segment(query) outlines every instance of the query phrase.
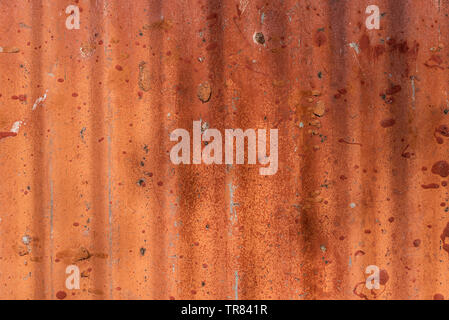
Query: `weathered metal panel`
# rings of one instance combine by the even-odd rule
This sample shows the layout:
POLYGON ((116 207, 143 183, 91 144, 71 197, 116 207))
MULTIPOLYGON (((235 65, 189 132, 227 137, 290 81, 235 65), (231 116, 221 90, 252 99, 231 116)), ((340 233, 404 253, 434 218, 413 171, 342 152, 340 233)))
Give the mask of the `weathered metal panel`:
POLYGON ((448 74, 449 0, 298 1, 224 0, 129 1, 119 0, 0 1, 0 288, 0 299, 428 299, 449 297, 448 163, 449 125, 448 74), (170 133, 180 127, 192 133, 193 120, 221 131, 230 128, 279 130, 279 167, 276 175, 259 175, 260 165, 172 164, 170 133), (66 267, 75 264, 81 271, 80 290, 68 290, 66 267), (369 290, 365 285, 367 267, 373 265, 380 269, 380 288, 369 290), (367 6, 378 5, 381 15, 379 29, 367 29, 367 6), (68 5, 80 8, 80 29, 67 29, 68 5))

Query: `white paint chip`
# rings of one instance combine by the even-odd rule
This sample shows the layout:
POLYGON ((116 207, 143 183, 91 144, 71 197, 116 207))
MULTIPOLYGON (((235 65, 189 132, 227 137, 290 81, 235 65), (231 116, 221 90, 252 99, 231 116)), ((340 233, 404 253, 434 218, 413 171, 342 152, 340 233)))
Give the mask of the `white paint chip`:
POLYGON ((29 245, 31 241, 31 238, 27 235, 26 235, 22 237, 22 241, 25 245, 29 245))
POLYGON ((23 121, 16 121, 13 125, 10 131, 11 132, 16 133, 16 135, 19 131, 21 124, 22 126, 23 121))
POLYGON ((360 49, 358 44, 354 42, 353 42, 349 44, 350 47, 354 49, 358 56, 360 53, 360 49))
POLYGON ((45 93, 42 97, 37 98, 32 108, 33 112, 37 107, 37 106, 46 100, 48 91, 47 89, 45 93))

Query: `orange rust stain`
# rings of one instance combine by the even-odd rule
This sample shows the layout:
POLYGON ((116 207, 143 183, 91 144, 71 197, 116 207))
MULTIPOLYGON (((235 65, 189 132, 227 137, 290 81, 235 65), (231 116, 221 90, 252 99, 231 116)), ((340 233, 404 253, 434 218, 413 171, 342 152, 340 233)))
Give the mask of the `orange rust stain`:
POLYGON ((445 2, 376 0, 381 12, 380 29, 366 29, 366 3, 359 1, 260 1, 184 1, 126 0, 68 1, 0 1, 0 232, 0 299, 444 299, 449 297, 449 227, 448 152, 449 102, 448 91, 449 5, 445 2), (279 130, 279 169, 274 176, 259 176, 259 165, 174 165, 170 160, 170 133, 179 127, 192 133, 192 121, 198 121, 221 132, 228 128, 279 130), (80 29, 66 29, 66 7, 72 3, 80 8, 80 29), (72 264, 80 269, 80 289, 66 288, 66 268, 72 264), (368 266, 379 267, 380 289, 367 289, 368 266), (20 120, 20 128, 10 128, 20 120))

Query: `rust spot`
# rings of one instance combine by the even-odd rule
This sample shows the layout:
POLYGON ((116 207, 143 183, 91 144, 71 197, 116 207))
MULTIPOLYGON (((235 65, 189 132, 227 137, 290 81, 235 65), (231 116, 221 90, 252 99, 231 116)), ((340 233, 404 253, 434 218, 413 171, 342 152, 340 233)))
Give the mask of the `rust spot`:
POLYGON ((148 67, 145 61, 143 61, 139 63, 139 81, 138 81, 140 89, 141 89, 146 92, 150 90, 150 72, 148 67))
POLYGON ((210 86, 209 82, 205 82, 201 84, 198 87, 197 95, 201 102, 204 103, 208 102, 210 100, 212 92, 211 86, 210 86))
POLYGON ((56 253, 56 258, 64 261, 67 263, 75 263, 80 261, 90 259, 91 255, 87 249, 83 247, 80 247, 76 249, 67 249, 56 253))
POLYGON ((71 1, 84 9, 79 30, 66 30, 65 2, 52 11, 31 1, 1 1, 0 20, 1 39, 0 140, 0 233, 3 245, 0 251, 0 299, 58 299, 57 292, 65 291, 64 299, 257 299, 422 299, 449 293, 449 276, 440 271, 449 267, 449 231, 444 228, 449 219, 449 172, 448 164, 449 112, 447 101, 448 41, 445 31, 438 38, 438 27, 446 28, 447 3, 424 5, 419 1, 380 1, 380 30, 367 30, 365 9, 370 3, 358 1, 141 1, 71 1), (248 138, 244 138, 244 165, 227 164, 174 165, 170 160, 170 132, 179 128, 189 131, 190 163, 194 158, 193 119, 203 119, 224 136, 225 129, 267 129, 267 157, 271 152, 269 129, 279 129, 279 170, 273 176, 259 176, 259 166, 248 165, 248 138), (82 270, 82 290, 70 291, 64 288, 65 268, 74 263, 82 270), (372 264, 384 267, 381 289, 367 289, 365 268, 372 264), (34 103, 48 91, 45 107, 32 111, 34 103), (20 25, 33 21, 31 30, 20 25), (24 123, 17 133, 15 122, 24 123), (21 240, 28 233, 33 241, 21 240))
POLYGON ((436 69, 444 70, 444 66, 443 68, 441 65, 443 61, 442 59, 439 55, 435 55, 435 54, 431 56, 424 64, 426 67, 436 69))
POLYGON ((362 146, 362 144, 361 143, 353 142, 349 142, 346 140, 342 138, 341 138, 337 141, 340 143, 342 143, 352 145, 357 145, 362 146))
POLYGON ((360 256, 366 255, 365 254, 365 252, 361 250, 357 250, 359 251, 356 251, 354 255, 355 257, 360 256))
POLYGON ((393 95, 401 91, 401 89, 402 89, 400 85, 395 85, 386 90, 386 94, 391 95, 393 95))
POLYGON ((320 30, 318 30, 315 34, 314 39, 314 43, 317 47, 321 47, 322 46, 326 43, 327 39, 326 35, 325 35, 324 31, 320 30))
POLYGON ((207 51, 211 51, 217 48, 218 47, 218 43, 216 42, 212 42, 214 43, 209 44, 206 48, 207 51))
POLYGON ((447 243, 446 242, 446 238, 449 238, 449 224, 448 222, 446 226, 443 230, 440 236, 440 238, 443 244, 443 250, 445 250, 449 255, 449 244, 447 243))
POLYGON ((162 19, 158 21, 151 24, 147 24, 143 26, 143 29, 146 30, 160 30, 167 31, 171 29, 172 28, 172 24, 170 20, 162 19))
POLYGON ((100 289, 90 288, 89 287, 88 292, 93 294, 96 295, 102 295, 105 293, 100 289))
POLYGON ((445 125, 440 125, 436 130, 436 132, 440 134, 445 137, 449 137, 449 127, 445 125))
POLYGON ((254 40, 255 42, 261 44, 262 46, 265 42, 265 38, 262 32, 258 32, 254 34, 254 40))
POLYGON ((83 43, 80 48, 81 56, 84 58, 88 58, 92 56, 95 52, 96 48, 96 44, 93 42, 86 42, 88 43, 83 43))
POLYGON ((322 117, 325 113, 325 106, 323 101, 318 101, 315 105, 313 109, 314 116, 315 115, 319 117, 322 117))

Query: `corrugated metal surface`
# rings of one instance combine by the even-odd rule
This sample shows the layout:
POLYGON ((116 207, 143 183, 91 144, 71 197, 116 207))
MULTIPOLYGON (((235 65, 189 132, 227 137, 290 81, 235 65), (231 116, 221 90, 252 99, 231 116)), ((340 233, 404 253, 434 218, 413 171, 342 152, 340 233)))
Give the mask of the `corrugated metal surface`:
POLYGON ((449 297, 448 163, 448 133, 449 119, 448 74, 449 0, 305 1, 216 0, 135 1, 115 0, 5 0, 0 2, 0 213, 0 298, 5 299, 353 299, 426 299, 449 297), (170 133, 177 128, 192 130, 192 121, 201 119, 212 128, 279 129, 279 170, 274 176, 259 176, 259 165, 173 165, 169 159, 170 133), (381 11, 380 30, 368 30, 365 25, 367 5, 378 5, 381 11), (381 268, 380 290, 365 289, 366 268, 372 264, 381 268), (75 264, 81 269, 81 289, 66 289, 66 266, 75 264), (70 4, 80 7, 80 29, 66 29, 66 9, 70 4))

